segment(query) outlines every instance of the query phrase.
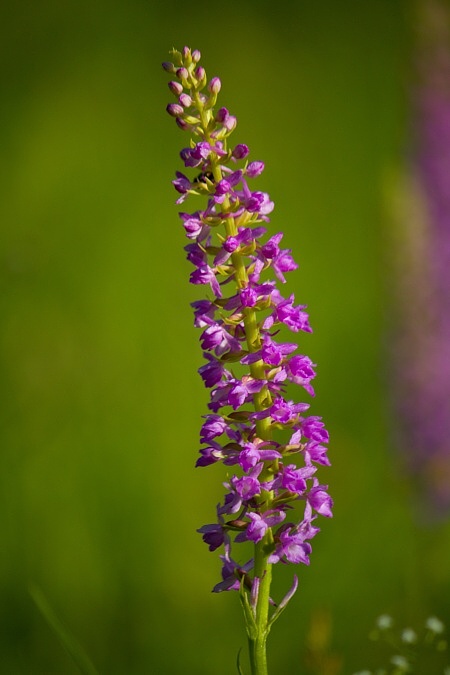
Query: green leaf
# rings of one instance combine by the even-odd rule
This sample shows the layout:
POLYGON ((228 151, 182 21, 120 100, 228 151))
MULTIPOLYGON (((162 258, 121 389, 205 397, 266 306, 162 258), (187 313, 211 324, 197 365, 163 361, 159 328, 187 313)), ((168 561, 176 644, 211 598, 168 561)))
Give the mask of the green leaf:
POLYGON ((238 652, 237 659, 237 666, 238 674, 240 675, 244 675, 243 671, 241 667, 241 662, 240 664, 242 648, 240 648, 238 652))
POLYGON ((247 634, 250 639, 255 639, 257 631, 257 627, 255 621, 254 615, 250 604, 248 596, 249 594, 245 587, 245 576, 243 576, 241 580, 240 585, 239 594, 244 613, 247 634))
POLYGON ((295 593, 297 589, 298 585, 298 579, 296 575, 294 575, 294 580, 292 585, 288 592, 279 604, 272 615, 268 623, 267 628, 268 632, 269 632, 273 624, 280 616, 287 606, 289 602, 295 593))
POLYGON ((80 644, 67 628, 63 624, 57 616, 49 604, 43 593, 38 587, 33 585, 30 589, 30 594, 40 612, 51 628, 78 668, 82 675, 100 675, 80 644))

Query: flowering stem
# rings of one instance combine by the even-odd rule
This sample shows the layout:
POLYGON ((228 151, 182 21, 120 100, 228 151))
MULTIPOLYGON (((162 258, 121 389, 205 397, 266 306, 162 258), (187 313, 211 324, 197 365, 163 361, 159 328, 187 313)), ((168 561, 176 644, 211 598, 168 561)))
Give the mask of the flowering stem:
POLYGON ((244 143, 228 148, 228 139, 238 120, 223 107, 214 111, 221 85, 217 76, 208 81, 204 68, 199 65, 201 52, 184 47, 182 51, 172 50, 174 63, 164 62, 163 68, 174 77, 168 87, 178 102, 168 104, 167 111, 181 129, 195 136, 179 154, 188 170, 195 169, 197 175, 193 179, 178 171, 173 184, 179 195, 176 204, 182 204, 190 195, 207 196, 207 209, 179 214, 190 243, 185 247, 188 260, 196 267, 189 277, 192 284, 209 286, 213 297, 193 302, 195 326, 203 328, 200 340, 205 360, 199 371, 206 387, 211 390, 208 412, 200 432, 201 449, 196 466, 203 467, 222 461, 226 467, 236 466, 237 474, 228 474, 224 501, 216 506, 217 522, 204 525, 199 530, 211 551, 223 547, 221 581, 213 587, 214 592, 239 591, 246 623, 252 675, 267 675, 266 642, 270 629, 297 590, 298 580, 295 574, 292 586, 277 606, 271 599, 270 592, 273 563, 309 564, 310 541, 319 530, 313 523, 317 515, 332 516, 332 500, 315 475, 316 464, 329 465, 325 445, 329 438, 320 416, 303 416, 310 404, 285 399, 288 383, 300 385, 313 397, 314 363, 305 355, 290 356, 298 347, 292 342, 277 343, 274 339, 283 324, 293 332, 311 332, 305 305, 294 305, 294 294, 283 298, 270 274, 285 284, 284 274, 298 268, 289 249, 280 248, 283 232, 276 233, 264 243, 260 240, 266 233, 265 224, 274 206, 267 193, 252 189, 248 184, 264 170, 264 162, 252 161, 237 169, 236 163, 246 159, 250 150, 244 143), (254 556, 246 562, 236 561, 231 554, 232 547, 250 541, 254 543, 254 556), (297 502, 301 517, 297 523, 287 518, 297 502), (289 432, 288 442, 277 440, 277 430, 289 432), (236 374, 234 365, 249 367, 243 375, 236 374))

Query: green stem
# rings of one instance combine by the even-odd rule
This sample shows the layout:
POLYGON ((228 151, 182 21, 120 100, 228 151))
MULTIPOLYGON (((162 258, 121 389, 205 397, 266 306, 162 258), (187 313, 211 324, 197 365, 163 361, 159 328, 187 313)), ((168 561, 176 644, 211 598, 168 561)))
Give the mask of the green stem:
POLYGON ((268 675, 266 651, 266 644, 268 633, 268 618, 270 591, 272 572, 272 567, 267 561, 268 557, 263 548, 267 545, 266 537, 272 534, 268 532, 265 538, 255 546, 255 576, 260 579, 260 584, 258 598, 255 615, 255 625, 253 633, 248 635, 249 649, 251 667, 252 675, 268 675))

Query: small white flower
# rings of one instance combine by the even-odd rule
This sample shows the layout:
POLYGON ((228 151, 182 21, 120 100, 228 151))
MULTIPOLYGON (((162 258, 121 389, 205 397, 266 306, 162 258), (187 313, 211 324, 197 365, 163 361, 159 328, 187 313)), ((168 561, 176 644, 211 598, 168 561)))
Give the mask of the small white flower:
POLYGON ((426 620, 426 624, 425 625, 427 629, 436 634, 440 634, 444 632, 445 627, 443 623, 437 617, 433 616, 431 616, 426 620))
POLYGON ((417 640, 417 635, 416 633, 413 629, 409 628, 405 628, 402 632, 401 636, 401 640, 406 643, 411 644, 415 643, 417 640))
POLYGON ((393 623, 393 621, 392 617, 386 614, 384 614, 379 616, 376 620, 376 626, 381 630, 386 630, 392 627, 393 623))
POLYGON ((401 655, 394 655, 393 657, 392 655, 390 662, 395 666, 399 668, 404 672, 407 672, 409 669, 409 663, 407 659, 401 655))

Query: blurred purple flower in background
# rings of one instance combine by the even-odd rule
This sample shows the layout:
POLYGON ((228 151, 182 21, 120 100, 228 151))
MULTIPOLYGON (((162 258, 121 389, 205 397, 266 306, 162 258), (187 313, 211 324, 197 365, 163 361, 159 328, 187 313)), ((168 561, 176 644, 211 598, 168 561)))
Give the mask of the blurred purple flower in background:
POLYGON ((394 395, 398 441, 420 497, 417 503, 420 520, 438 520, 449 515, 450 507, 450 9, 435 0, 419 3, 416 26, 418 25, 416 70, 411 109, 411 150, 405 188, 397 224, 401 227, 395 247, 396 287, 397 293, 394 314, 394 395))

